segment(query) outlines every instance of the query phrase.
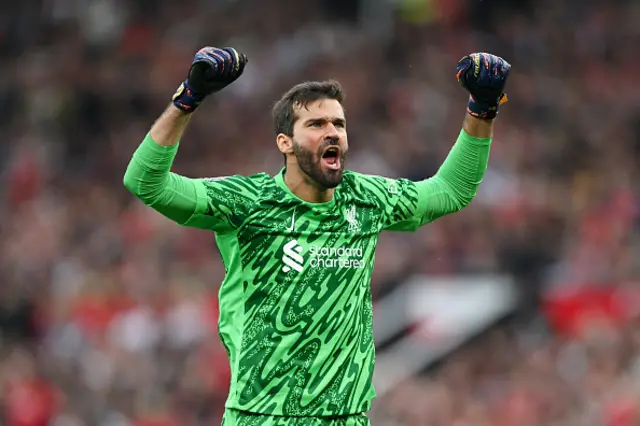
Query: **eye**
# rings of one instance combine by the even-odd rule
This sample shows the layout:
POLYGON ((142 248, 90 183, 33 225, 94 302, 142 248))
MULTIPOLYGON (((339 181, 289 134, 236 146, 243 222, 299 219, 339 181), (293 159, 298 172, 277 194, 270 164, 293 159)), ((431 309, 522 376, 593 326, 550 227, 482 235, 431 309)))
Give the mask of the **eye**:
POLYGON ((314 127, 320 127, 323 125, 319 122, 314 122, 309 126, 314 127))
POLYGON ((334 126, 338 128, 343 128, 345 127, 345 123, 341 122, 338 122, 334 123, 334 126))

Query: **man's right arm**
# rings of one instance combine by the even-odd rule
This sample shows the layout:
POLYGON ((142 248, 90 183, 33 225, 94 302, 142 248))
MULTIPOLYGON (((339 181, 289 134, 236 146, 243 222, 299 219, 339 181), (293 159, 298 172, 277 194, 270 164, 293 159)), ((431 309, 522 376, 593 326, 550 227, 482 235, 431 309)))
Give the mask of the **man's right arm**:
MULTIPOLYGON (((237 201, 231 201, 221 195, 224 191, 231 192, 237 187, 232 181, 214 184, 205 179, 191 179, 170 172, 178 147, 179 142, 190 119, 191 115, 206 97, 221 90, 240 77, 248 60, 245 55, 239 53, 233 48, 204 47, 197 52, 193 60, 186 79, 179 87, 172 98, 172 102, 156 121, 131 159, 124 177, 124 186, 145 203, 167 217, 183 225, 222 231, 238 222, 237 201)), ((238 199, 243 200, 239 194, 238 199)))
POLYGON ((177 145, 185 130, 192 115, 180 110, 171 104, 166 109, 160 117, 156 121, 151 128, 149 133, 154 142, 160 146, 167 147, 171 147, 177 145))
POLYGON ((127 168, 124 178, 125 187, 147 205, 172 220, 182 225, 215 231, 219 233, 230 231, 241 225, 247 213, 258 195, 261 182, 261 176, 246 177, 238 175, 216 178, 192 179, 170 172, 178 147, 178 140, 186 123, 181 115, 168 110, 154 125, 134 154, 127 168))
POLYGON ((124 184, 127 189, 146 204, 177 223, 184 224, 199 210, 206 210, 207 202, 205 188, 199 188, 203 183, 170 172, 178 147, 180 139, 190 119, 189 115, 170 105, 154 124, 145 138, 134 154, 127 168, 124 178, 124 184))

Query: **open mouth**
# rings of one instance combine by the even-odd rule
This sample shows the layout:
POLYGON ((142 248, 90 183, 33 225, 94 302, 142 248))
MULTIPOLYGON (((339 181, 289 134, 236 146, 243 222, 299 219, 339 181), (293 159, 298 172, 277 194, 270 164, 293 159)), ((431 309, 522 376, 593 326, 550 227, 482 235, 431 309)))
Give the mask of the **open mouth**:
POLYGON ((337 147, 329 147, 322 156, 322 162, 324 166, 331 170, 340 170, 340 149, 337 147))

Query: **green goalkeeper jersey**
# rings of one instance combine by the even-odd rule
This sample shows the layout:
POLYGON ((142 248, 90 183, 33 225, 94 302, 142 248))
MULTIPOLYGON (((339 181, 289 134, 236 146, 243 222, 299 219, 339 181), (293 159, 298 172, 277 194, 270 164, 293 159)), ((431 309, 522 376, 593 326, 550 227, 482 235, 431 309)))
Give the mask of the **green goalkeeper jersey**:
POLYGON ((284 170, 274 176, 262 174, 204 179, 191 179, 169 172, 177 147, 159 147, 148 135, 134 155, 125 175, 125 185, 146 203, 180 224, 214 231, 227 274, 219 292, 219 333, 228 353, 231 369, 231 382, 226 407, 248 412, 284 416, 338 416, 369 411, 375 393, 372 383, 374 364, 373 317, 370 284, 378 235, 384 230, 411 231, 440 216, 460 210, 473 198, 487 166, 490 139, 478 139, 462 133, 439 172, 432 178, 419 182, 366 175, 347 171, 332 200, 325 203, 308 203, 295 196, 284 183, 284 170))

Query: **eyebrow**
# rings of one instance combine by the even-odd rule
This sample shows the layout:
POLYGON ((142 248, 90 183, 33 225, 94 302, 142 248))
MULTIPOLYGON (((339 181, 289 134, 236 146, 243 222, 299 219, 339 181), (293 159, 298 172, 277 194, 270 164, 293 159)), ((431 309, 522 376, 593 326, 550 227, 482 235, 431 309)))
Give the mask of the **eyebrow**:
POLYGON ((338 117, 319 117, 317 118, 312 118, 308 119, 305 121, 305 125, 310 124, 316 122, 326 122, 339 123, 345 125, 346 123, 346 119, 338 117))

